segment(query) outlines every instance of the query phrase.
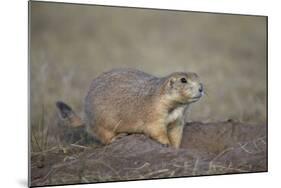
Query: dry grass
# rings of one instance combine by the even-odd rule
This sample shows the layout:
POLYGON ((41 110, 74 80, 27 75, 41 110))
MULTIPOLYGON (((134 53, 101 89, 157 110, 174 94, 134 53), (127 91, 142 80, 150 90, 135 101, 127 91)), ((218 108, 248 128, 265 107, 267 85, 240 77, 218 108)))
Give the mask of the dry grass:
POLYGON ((243 121, 261 122, 266 120, 266 18, 260 17, 239 16, 185 12, 175 12, 84 6, 78 6, 53 4, 49 6, 39 3, 33 3, 31 19, 31 116, 32 123, 39 116, 41 105, 45 106, 47 124, 51 123, 51 118, 54 111, 54 102, 59 99, 68 102, 76 111, 81 112, 83 107, 83 101, 91 80, 104 71, 117 67, 133 67, 161 77, 174 71, 194 71, 200 75, 208 93, 199 103, 195 104, 191 111, 190 120, 215 121, 231 118, 243 121))
POLYGON ((36 119, 36 120, 34 124, 31 124, 31 146, 32 150, 31 152, 33 153, 40 152, 38 153, 46 151, 48 148, 49 131, 48 126, 45 125, 45 115, 44 106, 42 106, 41 114, 38 117, 40 118, 36 119))

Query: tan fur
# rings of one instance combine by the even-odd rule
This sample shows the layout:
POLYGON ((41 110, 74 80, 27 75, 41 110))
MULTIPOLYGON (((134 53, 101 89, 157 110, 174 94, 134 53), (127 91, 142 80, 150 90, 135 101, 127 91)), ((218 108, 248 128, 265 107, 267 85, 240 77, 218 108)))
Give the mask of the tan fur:
POLYGON ((179 149, 182 137, 184 113, 191 103, 196 102, 202 95, 202 85, 199 81, 198 76, 194 73, 185 73, 181 72, 173 73, 165 77, 159 78, 134 69, 116 69, 102 74, 93 80, 88 93, 85 99, 85 122, 88 131, 101 141, 104 144, 110 144, 119 134, 126 133, 142 133, 147 135, 164 145, 171 145, 179 149), (182 81, 183 77, 186 80, 182 81))

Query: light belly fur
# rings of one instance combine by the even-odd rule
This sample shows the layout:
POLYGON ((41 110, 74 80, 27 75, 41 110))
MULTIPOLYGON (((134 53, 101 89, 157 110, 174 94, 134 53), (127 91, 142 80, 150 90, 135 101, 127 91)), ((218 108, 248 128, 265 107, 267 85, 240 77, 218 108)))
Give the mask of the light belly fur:
POLYGON ((172 111, 172 112, 168 114, 167 121, 168 124, 175 121, 175 120, 182 119, 182 118, 184 114, 185 108, 187 106, 182 106, 178 107, 172 111))

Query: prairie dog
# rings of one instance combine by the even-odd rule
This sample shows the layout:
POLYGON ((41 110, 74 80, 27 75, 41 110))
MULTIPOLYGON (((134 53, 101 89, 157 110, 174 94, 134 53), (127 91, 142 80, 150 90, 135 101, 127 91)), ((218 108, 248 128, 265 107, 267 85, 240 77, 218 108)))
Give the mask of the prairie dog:
POLYGON ((60 111, 61 117, 68 119, 71 126, 80 126, 85 125, 88 132, 104 144, 110 144, 120 133, 142 133, 147 135, 153 139, 164 145, 170 145, 178 149, 181 143, 184 124, 184 113, 191 104, 199 100, 203 94, 203 86, 196 73, 192 73, 176 72, 164 77, 159 78, 135 69, 115 69, 108 72, 103 73, 92 81, 84 102, 84 110, 85 118, 83 123, 81 118, 75 114, 69 106, 62 102, 57 102, 57 106, 60 111))

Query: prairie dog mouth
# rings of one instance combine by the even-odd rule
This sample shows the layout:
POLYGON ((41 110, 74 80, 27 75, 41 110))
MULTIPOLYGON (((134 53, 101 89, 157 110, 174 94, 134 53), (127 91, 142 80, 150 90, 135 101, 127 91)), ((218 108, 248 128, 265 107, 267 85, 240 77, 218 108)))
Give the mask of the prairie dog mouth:
POLYGON ((192 99, 199 99, 203 96, 200 95, 200 96, 193 97, 192 99))
POLYGON ((199 100, 199 99, 204 95, 200 93, 200 94, 196 96, 191 98, 190 100, 191 102, 195 102, 199 100))

